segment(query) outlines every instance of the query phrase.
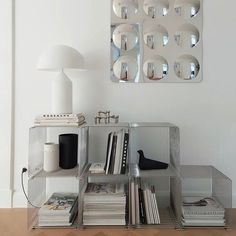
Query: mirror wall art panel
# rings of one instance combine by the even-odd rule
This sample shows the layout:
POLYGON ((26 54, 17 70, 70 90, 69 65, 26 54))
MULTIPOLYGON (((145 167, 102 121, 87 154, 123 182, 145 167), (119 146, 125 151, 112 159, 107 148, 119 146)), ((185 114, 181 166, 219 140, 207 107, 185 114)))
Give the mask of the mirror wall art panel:
POLYGON ((200 82, 202 79, 202 50, 203 46, 202 37, 203 0, 111 0, 111 64, 110 68, 112 81, 120 83, 149 83, 172 82, 187 82, 185 83, 200 82))

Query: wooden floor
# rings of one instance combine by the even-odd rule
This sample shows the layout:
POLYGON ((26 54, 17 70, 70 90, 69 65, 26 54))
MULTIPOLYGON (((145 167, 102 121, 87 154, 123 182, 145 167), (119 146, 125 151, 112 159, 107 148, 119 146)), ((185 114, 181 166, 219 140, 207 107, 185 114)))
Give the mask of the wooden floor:
POLYGON ((27 226, 27 216, 26 209, 0 209, 0 236, 111 236, 109 235, 116 236, 236 236, 236 210, 232 211, 233 218, 232 216, 233 222, 231 230, 217 229, 187 229, 183 230, 157 229, 135 229, 137 230, 129 229, 125 230, 119 229, 108 229, 104 228, 79 230, 73 229, 40 229, 32 230, 28 231, 27 226))

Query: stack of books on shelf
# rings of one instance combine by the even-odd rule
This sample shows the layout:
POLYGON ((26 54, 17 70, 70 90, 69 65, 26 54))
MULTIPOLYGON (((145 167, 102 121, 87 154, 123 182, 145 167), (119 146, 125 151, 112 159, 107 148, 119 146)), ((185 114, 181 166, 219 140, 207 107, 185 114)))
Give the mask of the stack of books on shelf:
POLYGON ((114 132, 110 132, 108 136, 107 146, 106 161, 104 169, 105 170, 105 174, 125 174, 126 172, 126 167, 128 156, 128 150, 129 134, 127 130, 123 129, 119 130, 121 131, 114 132))
POLYGON ((93 174, 103 174, 105 173, 104 166, 105 168, 105 163, 92 163, 89 169, 90 173, 93 174))
POLYGON ((38 226, 42 227, 59 226, 68 226, 72 225, 77 216, 78 212, 78 194, 74 193, 69 193, 60 192, 56 193, 53 193, 50 197, 43 205, 39 210, 38 213, 38 226))
POLYGON ((224 208, 215 198, 211 197, 184 197, 183 199, 182 212, 182 224, 185 226, 225 226, 225 210, 224 208))
POLYGON ((80 113, 81 114, 48 114, 40 115, 35 118, 34 124, 40 126, 79 126, 85 124, 85 119, 84 115, 80 113))
POLYGON ((126 202, 125 185, 123 184, 108 183, 104 184, 89 183, 86 190, 84 195, 83 218, 83 224, 86 225, 126 225, 126 202))
POLYGON ((153 186, 149 186, 148 184, 144 184, 143 190, 140 186, 140 183, 139 183, 133 179, 130 183, 130 197, 129 199, 131 207, 131 219, 132 225, 143 224, 160 224, 160 219, 156 196, 155 191, 155 187, 153 186))

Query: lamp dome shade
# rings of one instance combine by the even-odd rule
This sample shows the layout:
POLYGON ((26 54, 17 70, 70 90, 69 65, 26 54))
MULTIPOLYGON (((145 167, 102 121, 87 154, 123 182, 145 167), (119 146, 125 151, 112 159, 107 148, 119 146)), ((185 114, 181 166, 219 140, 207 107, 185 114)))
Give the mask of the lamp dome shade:
POLYGON ((71 47, 63 45, 56 45, 52 47, 43 52, 39 58, 37 66, 37 69, 40 70, 56 71, 61 70, 64 68, 79 69, 84 69, 84 61, 82 56, 78 51, 71 47))

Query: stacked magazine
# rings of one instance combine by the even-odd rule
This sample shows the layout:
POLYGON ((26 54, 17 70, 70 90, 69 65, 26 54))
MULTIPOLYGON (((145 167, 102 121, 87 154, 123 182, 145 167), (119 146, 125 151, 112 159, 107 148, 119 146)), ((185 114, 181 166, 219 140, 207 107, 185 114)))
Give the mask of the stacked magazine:
POLYGON ((44 126, 79 126, 85 123, 85 119, 84 115, 80 113, 81 114, 46 114, 37 116, 34 121, 35 125, 44 126))
POLYGON ((182 212, 182 224, 185 226, 225 226, 225 220, 224 216, 225 214, 225 210, 224 208, 215 198, 211 197, 184 197, 183 199, 182 212))
POLYGON ((124 184, 113 184, 109 183, 103 184, 89 183, 86 190, 84 195, 83 218, 83 224, 86 225, 126 225, 126 201, 125 188, 124 184))
POLYGON ((69 193, 59 192, 57 193, 53 193, 50 197, 43 205, 39 210, 38 215, 38 224, 40 227, 49 226, 71 226, 76 217, 78 212, 78 194, 76 193, 69 193))

